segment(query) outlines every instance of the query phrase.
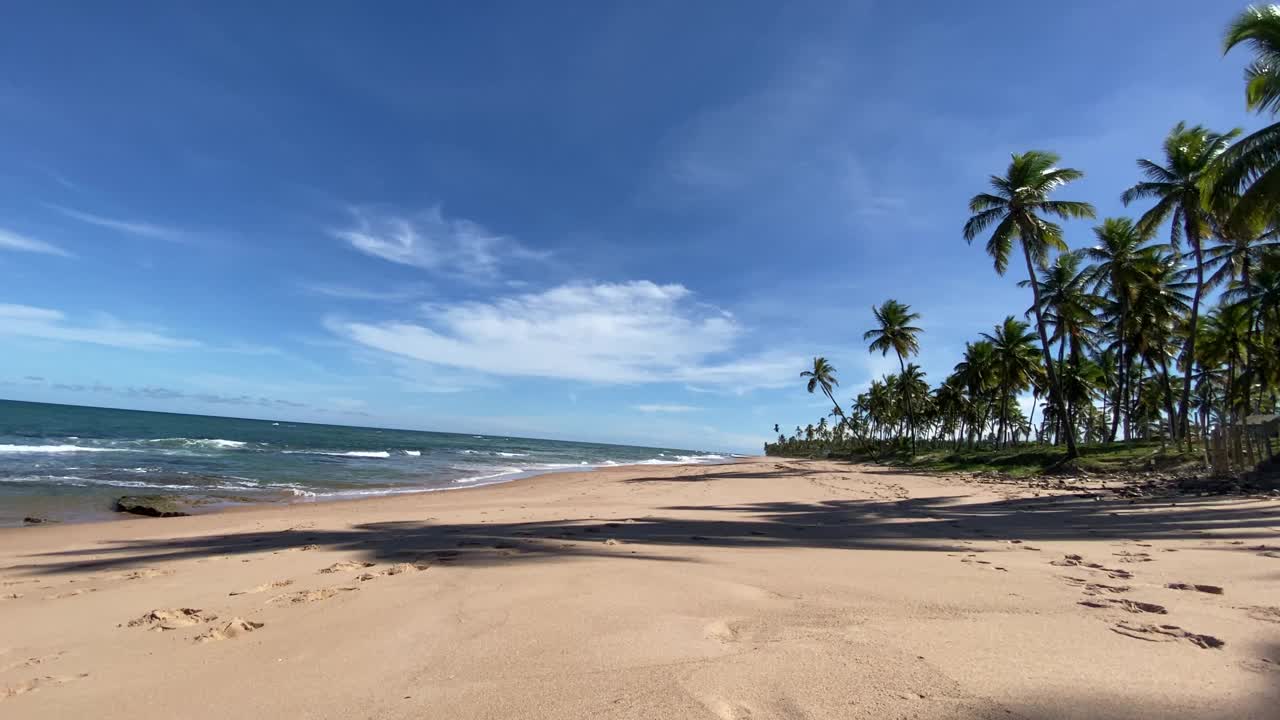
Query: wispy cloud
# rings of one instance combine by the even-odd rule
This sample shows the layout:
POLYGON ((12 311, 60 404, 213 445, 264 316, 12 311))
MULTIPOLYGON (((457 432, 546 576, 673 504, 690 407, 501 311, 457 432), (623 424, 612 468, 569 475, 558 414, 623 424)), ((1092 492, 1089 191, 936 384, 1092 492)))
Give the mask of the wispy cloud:
POLYGON ((368 289, 336 284, 316 283, 303 283, 299 286, 305 291, 317 295, 347 300, 378 302, 404 302, 424 296, 428 291, 428 287, 424 285, 415 285, 395 288, 377 289, 368 289))
POLYGON ((0 250, 7 250, 54 255, 65 257, 72 257, 70 253, 61 248, 43 241, 37 240, 15 232, 0 228, 0 250))
POLYGON ((84 343, 140 350, 174 350, 201 347, 201 342, 172 336, 159 331, 125 324, 105 315, 100 315, 90 322, 72 322, 59 310, 12 304, 0 304, 0 335, 59 341, 84 343))
POLYGON ((643 413, 663 414, 670 413, 690 413, 700 411, 702 408, 694 406, 678 404, 639 404, 630 406, 632 409, 643 413))
POLYGON ((45 204, 51 209, 63 215, 87 224, 138 237, 173 242, 186 242, 192 239, 189 233, 179 229, 138 220, 114 218, 86 212, 54 204, 45 204))
POLYGON ((165 401, 184 400, 213 405, 252 406, 281 409, 298 409, 311 407, 307 404, 278 398, 271 398, 246 394, 227 394, 203 392, 190 392, 163 386, 118 386, 95 382, 91 384, 77 383, 49 382, 43 377, 28 376, 24 379, 29 383, 46 386, 54 390, 65 392, 109 394, 134 399, 165 401))
POLYGON ((483 226, 467 219, 445 217, 441 207, 437 206, 415 214, 385 212, 370 208, 355 208, 351 210, 352 222, 349 226, 331 229, 330 233, 360 252, 392 262, 474 281, 492 281, 502 277, 507 265, 518 262, 545 260, 549 253, 531 250, 512 238, 492 232, 483 226))
POLYGON ((802 359, 781 354, 731 358, 744 331, 728 313, 696 301, 689 289, 677 284, 659 285, 646 280, 624 283, 574 284, 482 302, 433 303, 423 306, 423 320, 373 323, 331 318, 327 323, 333 331, 366 347, 444 367, 502 376, 528 376, 608 383, 686 382, 746 389, 781 386, 789 382, 802 359))

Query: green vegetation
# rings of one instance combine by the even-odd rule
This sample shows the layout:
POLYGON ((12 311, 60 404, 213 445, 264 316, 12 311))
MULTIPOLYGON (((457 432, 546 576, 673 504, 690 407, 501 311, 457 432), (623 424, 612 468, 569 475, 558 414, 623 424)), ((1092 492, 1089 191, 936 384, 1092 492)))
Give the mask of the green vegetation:
MULTIPOLYGON (((1060 197, 1084 172, 1060 165, 1057 154, 1037 149, 1014 155, 1002 174, 989 176, 989 190, 973 195, 961 234, 968 243, 981 238, 998 274, 1004 275, 1012 261, 1026 268, 1021 285, 1032 291, 1026 322, 1011 315, 969 344, 951 374, 932 389, 921 367, 907 361, 918 353, 923 334, 909 305, 891 299, 872 309, 876 325, 863 334, 871 352, 896 354, 900 372, 877 379, 843 409, 835 398, 836 369, 822 356, 803 375, 809 393, 821 389, 834 406, 829 416, 765 446, 767 454, 874 458, 929 469, 991 470, 1027 475, 1053 468, 1146 469, 1202 459, 1229 445, 1233 458, 1258 457, 1263 453, 1239 430, 1249 415, 1277 413, 1280 377, 1280 121, 1241 139, 1239 129, 1220 132, 1180 121, 1163 140, 1160 160, 1138 158, 1139 181, 1119 194, 1124 205, 1140 205, 1138 218, 1105 218, 1093 228, 1092 247, 1071 249, 1058 221, 1095 218, 1092 204, 1060 197), (1026 412, 1019 401, 1029 392, 1033 400, 1026 412)), ((1255 55, 1246 69, 1245 106, 1255 112, 1280 113, 1280 6, 1247 9, 1226 29, 1224 52, 1246 45, 1255 55)))
POLYGON ((944 472, 993 472, 1016 477, 1027 477, 1051 472, 1079 470, 1090 473, 1118 473, 1168 470, 1197 463, 1197 456, 1154 441, 1132 441, 1081 447, 1081 455, 1065 467, 1066 449, 1040 444, 1027 444, 1004 449, 954 450, 937 449, 911 457, 892 457, 880 460, 914 469, 944 472))

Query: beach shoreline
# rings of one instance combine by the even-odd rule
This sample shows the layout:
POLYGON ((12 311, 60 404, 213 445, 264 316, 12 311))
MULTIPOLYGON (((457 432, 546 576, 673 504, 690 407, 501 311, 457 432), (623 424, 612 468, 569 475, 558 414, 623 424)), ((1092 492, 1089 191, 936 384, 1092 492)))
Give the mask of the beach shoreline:
MULTIPOLYGON (((283 508, 316 504, 357 503, 384 498, 478 489, 504 485, 554 475, 570 475, 622 468, 651 467, 644 462, 607 465, 529 470, 502 475, 490 480, 439 487, 408 487, 404 489, 368 491, 363 494, 321 496, 298 494, 273 500, 256 498, 241 501, 183 505, 188 517, 229 513, 249 512, 260 509, 283 508)), ((23 498, 9 507, 13 516, 31 517, 39 522, 26 521, 7 525, 0 523, 0 530, 38 526, 107 523, 136 518, 140 515, 113 509, 107 510, 101 509, 82 514, 62 513, 56 519, 50 518, 46 507, 57 513, 60 509, 56 498, 34 495, 23 498)), ((680 462, 664 463, 666 467, 709 465, 727 465, 761 456, 732 455, 723 459, 700 462, 680 462)), ((120 492, 112 494, 122 497, 145 495, 172 498, 182 501, 183 495, 148 491, 144 488, 137 493, 120 492)))
POLYGON ((494 718, 987 717, 1265 718, 1280 698, 1280 500, 1246 497, 1130 501, 833 462, 752 458, 718 465, 635 466, 542 475, 450 493, 426 493, 245 508, 196 516, 0 529, 0 714, 34 718, 85 715, 106 718, 265 716, 494 718))

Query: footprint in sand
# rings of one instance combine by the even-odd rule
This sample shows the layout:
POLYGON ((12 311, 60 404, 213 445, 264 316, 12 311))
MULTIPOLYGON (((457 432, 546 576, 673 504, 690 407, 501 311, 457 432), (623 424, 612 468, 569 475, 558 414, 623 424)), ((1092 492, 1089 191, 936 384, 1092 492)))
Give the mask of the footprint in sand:
POLYGON ((275 596, 267 601, 268 604, 277 603, 300 604, 307 604, 324 600, 332 597, 341 592, 357 591, 357 587, 341 587, 339 588, 326 588, 298 591, 275 596))
POLYGON ((49 595, 44 597, 45 600, 52 600, 63 599, 77 596, 92 592, 97 592, 96 588, 83 589, 82 589, 49 595))
POLYGON ((235 596, 249 594, 256 594, 264 592, 268 590, 282 588, 290 585, 295 581, 286 579, 268 582, 247 590, 237 591, 233 591, 228 594, 231 596, 235 596))
POLYGON ((1108 608, 1115 607, 1133 613, 1167 614, 1167 609, 1157 604, 1124 599, 1102 598, 1104 599, 1085 600, 1078 603, 1083 606, 1094 608, 1108 608))
POLYGON ((375 563, 360 561, 343 561, 322 569, 319 572, 323 574, 327 574, 357 570, 373 566, 375 563))
POLYGON ((1247 613, 1250 618, 1266 622, 1276 623, 1280 623, 1280 607, 1270 606, 1253 606, 1243 608, 1247 613))
POLYGON ((0 597, 0 599, 8 599, 6 600, 20 599, 24 595, 20 593, 8 593, 0 597))
POLYGON ((716 717, 722 720, 749 720, 758 716, 748 705, 718 697, 712 697, 701 700, 706 707, 714 713, 716 717))
POLYGON ((1051 565, 1063 567, 1081 567, 1106 573, 1110 578, 1128 579, 1133 577, 1132 573, 1126 570, 1107 568, 1100 564, 1091 562, 1084 561, 1083 557, 1077 554, 1066 554, 1063 559, 1059 560, 1050 561, 1051 565))
POLYGON ((1077 578, 1068 576, 1063 578, 1071 585, 1083 588, 1083 594, 1092 596, 1104 593, 1119 594, 1127 592, 1131 589, 1129 586, 1123 586, 1109 585, 1101 583, 1095 583, 1083 578, 1077 578))
POLYGON ((6 672, 20 668, 28 668, 33 667, 56 660, 67 653, 67 651, 59 651, 49 655, 32 657, 0 667, 0 672, 6 672))
POLYGON ((704 629, 706 636, 711 639, 717 640, 723 643, 730 643, 739 641, 740 632, 736 622, 720 619, 708 624, 704 629))
POLYGON ((47 687, 61 685, 79 679, 88 677, 88 672, 73 676, 45 676, 32 679, 15 685, 0 689, 0 700, 12 698, 47 687))
POLYGON ((160 570, 152 568, 142 568, 140 569, 128 572, 118 577, 125 580, 134 580, 147 579, 155 577, 163 576, 172 574, 172 571, 166 570, 160 570))
POLYGON ((1160 625, 1120 622, 1111 627, 1112 631, 1125 636, 1151 642, 1173 642, 1179 640, 1185 640, 1205 649, 1219 649, 1225 645, 1224 641, 1212 636, 1189 632, 1175 625, 1160 625))
POLYGON ((1242 668, 1248 671, 1261 674, 1277 672, 1280 672, 1280 663, 1274 660, 1267 658, 1261 658, 1256 660, 1242 660, 1239 664, 1242 668))
POLYGON ((1149 562, 1153 560, 1148 553, 1142 552, 1131 553, 1127 551, 1122 551, 1112 554, 1119 558, 1121 562, 1128 562, 1132 563, 1141 562, 1149 562))
POLYGON ((255 631, 263 627, 265 623, 246 620, 236 617, 222 627, 209 630, 195 637, 192 641, 198 644, 236 638, 255 631))
POLYGON ((153 610, 127 623, 127 627, 143 627, 151 631, 167 631, 209 622, 216 620, 217 616, 199 609, 189 608, 174 608, 153 610))
POLYGON ((1170 589, 1190 591, 1196 591, 1204 593, 1220 595, 1224 594, 1224 590, 1222 587, 1202 584, 1176 583, 1169 583, 1164 586, 1170 589))

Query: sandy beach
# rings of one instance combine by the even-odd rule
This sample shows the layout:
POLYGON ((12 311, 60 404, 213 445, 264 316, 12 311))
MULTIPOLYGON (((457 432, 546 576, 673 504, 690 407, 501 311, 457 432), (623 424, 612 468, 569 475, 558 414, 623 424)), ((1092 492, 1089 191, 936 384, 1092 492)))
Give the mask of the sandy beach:
POLYGON ((247 510, 193 517, 0 530, 0 716, 8 718, 367 718, 1276 718, 1280 704, 1280 500, 1232 497, 1131 500, 834 463, 762 459, 717 466, 633 467, 542 477, 462 491, 247 510))

